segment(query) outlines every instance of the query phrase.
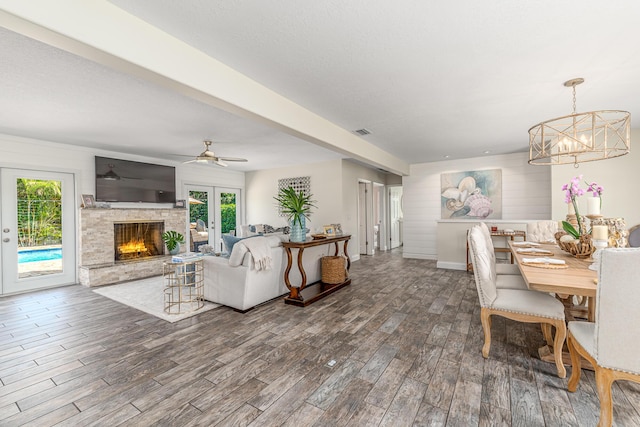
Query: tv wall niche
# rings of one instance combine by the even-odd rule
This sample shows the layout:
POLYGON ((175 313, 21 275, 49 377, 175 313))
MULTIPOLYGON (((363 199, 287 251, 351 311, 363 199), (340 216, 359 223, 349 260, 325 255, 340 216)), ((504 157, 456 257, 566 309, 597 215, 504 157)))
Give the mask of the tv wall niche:
POLYGON ((158 203, 175 203, 176 198, 175 167, 111 158, 95 156, 96 186, 96 201, 103 202, 135 202, 158 203))

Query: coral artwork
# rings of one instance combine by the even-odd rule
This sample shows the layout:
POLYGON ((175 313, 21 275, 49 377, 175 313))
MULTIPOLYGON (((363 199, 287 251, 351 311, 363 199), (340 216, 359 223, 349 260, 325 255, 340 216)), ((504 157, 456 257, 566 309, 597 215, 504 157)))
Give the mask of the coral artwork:
POLYGON ((502 219, 502 207, 501 190, 502 186, 500 169, 494 170, 470 171, 441 174, 441 205, 442 219, 502 219))

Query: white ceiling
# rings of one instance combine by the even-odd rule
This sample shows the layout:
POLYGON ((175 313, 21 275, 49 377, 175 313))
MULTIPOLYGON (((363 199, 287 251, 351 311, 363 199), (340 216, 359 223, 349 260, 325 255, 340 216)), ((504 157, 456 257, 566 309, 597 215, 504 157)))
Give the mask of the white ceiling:
MULTIPOLYGON (((410 164, 451 159, 528 150, 528 128, 540 121, 571 113, 571 91, 561 84, 570 78, 583 77, 587 81, 577 89, 577 110, 620 109, 636 113, 640 108, 640 87, 634 79, 640 74, 640 58, 634 47, 640 39, 640 1, 550 0, 520 2, 463 0, 444 2, 401 0, 390 2, 359 0, 323 0, 301 4, 300 0, 232 1, 113 0, 109 2, 196 48, 307 109, 348 130, 367 128, 372 134, 362 138, 410 164)), ((250 162, 230 165, 235 170, 252 170, 345 157, 264 124, 241 118, 150 82, 0 28, 0 133, 10 134, 176 160, 172 153, 198 154, 202 149, 202 138, 220 141, 212 148, 221 156, 247 157, 250 162)))

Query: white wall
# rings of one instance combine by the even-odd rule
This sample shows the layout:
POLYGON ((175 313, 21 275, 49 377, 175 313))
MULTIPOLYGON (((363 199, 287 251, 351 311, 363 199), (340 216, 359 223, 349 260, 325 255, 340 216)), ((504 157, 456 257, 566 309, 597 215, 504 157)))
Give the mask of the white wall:
POLYGON ((344 233, 352 235, 348 248, 350 257, 354 260, 359 259, 358 248, 358 180, 362 179, 385 184, 387 175, 379 171, 345 160, 335 160, 327 162, 307 164, 296 167, 291 167, 249 172, 246 175, 247 203, 247 223, 266 223, 276 227, 287 225, 286 220, 278 215, 275 201, 273 197, 278 193, 278 179, 305 176, 311 176, 311 192, 316 203, 317 208, 310 217, 312 221, 307 221, 307 227, 314 231, 322 232, 322 227, 327 224, 340 223, 344 233))
MULTIPOLYGON (((604 190, 602 200, 602 215, 606 217, 621 217, 625 219, 628 228, 640 223, 640 198, 636 192, 636 186, 640 181, 640 145, 634 145, 640 143, 640 129, 631 129, 631 136, 632 141, 630 153, 621 157, 599 161, 582 163, 576 168, 571 165, 553 166, 551 177, 551 199, 553 219, 564 219, 567 213, 567 206, 564 201, 564 193, 561 189, 564 184, 569 183, 572 178, 579 175, 583 175, 583 180, 590 182, 594 181, 603 186, 604 190)), ((586 195, 578 199, 580 213, 586 215, 586 198, 592 195, 586 195)), ((583 183, 582 188, 588 187, 583 183)))
POLYGON ((299 166, 256 171, 246 173, 246 179, 247 205, 246 224, 268 224, 277 228, 288 225, 285 217, 279 216, 274 198, 278 192, 278 179, 310 176, 311 194, 317 208, 313 210, 305 225, 313 232, 320 231, 325 224, 340 223, 342 210, 341 195, 341 159, 333 160, 334 161, 307 164, 299 166))
POLYGON ((404 243, 403 256, 409 258, 437 259, 437 223, 441 218, 440 175, 444 173, 491 169, 502 169, 502 219, 513 221, 543 219, 551 219, 551 176, 550 167, 528 165, 528 153, 517 153, 507 155, 490 156, 468 159, 446 161, 411 165, 410 175, 403 178, 403 202, 404 224, 403 235, 404 243))

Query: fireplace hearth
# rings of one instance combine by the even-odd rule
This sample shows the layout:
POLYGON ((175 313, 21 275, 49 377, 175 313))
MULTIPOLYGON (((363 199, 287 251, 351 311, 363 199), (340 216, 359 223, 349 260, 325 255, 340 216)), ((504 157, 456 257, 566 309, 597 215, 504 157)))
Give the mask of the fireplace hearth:
POLYGON ((162 239, 162 235, 164 231, 164 222, 160 221, 154 221, 152 222, 126 222, 114 223, 114 258, 115 262, 122 262, 164 255, 164 245, 162 239))

